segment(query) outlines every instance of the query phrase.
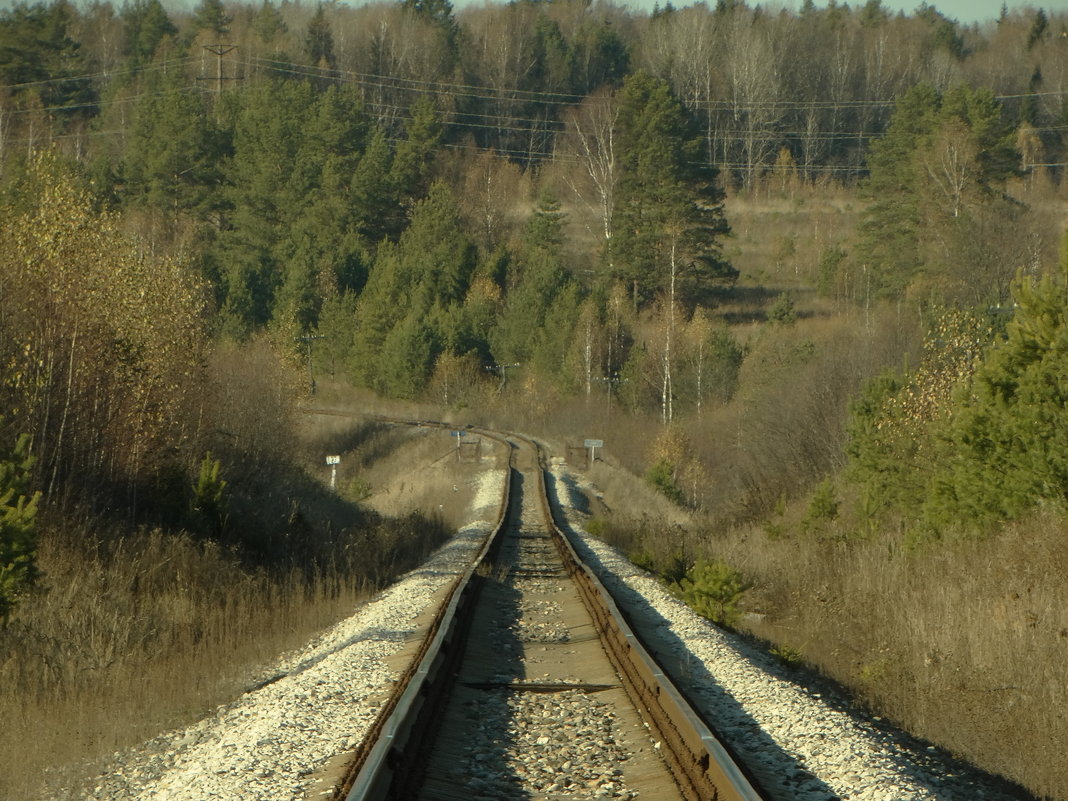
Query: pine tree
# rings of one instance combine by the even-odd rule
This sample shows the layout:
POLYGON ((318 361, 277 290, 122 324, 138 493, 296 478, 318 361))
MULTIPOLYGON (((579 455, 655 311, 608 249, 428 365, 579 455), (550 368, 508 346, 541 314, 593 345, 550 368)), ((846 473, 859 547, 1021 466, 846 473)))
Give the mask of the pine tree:
POLYGON ((858 228, 861 238, 858 248, 858 260, 865 271, 876 295, 896 295, 901 293, 921 270, 923 263, 920 250, 922 180, 916 165, 915 153, 935 128, 940 100, 937 92, 929 85, 918 85, 898 100, 886 135, 872 144, 869 156, 870 176, 863 191, 872 201, 858 228))
POLYGON ((253 29, 262 42, 268 45, 272 44, 288 29, 277 7, 269 0, 263 0, 263 4, 254 19, 252 25, 253 29))
POLYGON ((1015 286, 1016 313, 1008 325, 1005 339, 991 346, 954 415, 950 431, 953 456, 938 479, 931 514, 942 525, 963 521, 979 525, 1018 518, 1041 502, 1063 504, 1068 497, 1068 326, 1068 275, 1063 272, 1055 278, 1047 276, 1036 283, 1022 277, 1015 286))
POLYGON ((353 352, 353 373, 361 383, 386 393, 403 397, 415 397, 425 386, 437 358, 449 340, 458 341, 457 320, 468 294, 477 261, 475 246, 462 231, 451 194, 446 185, 439 183, 432 187, 429 196, 414 207, 410 226, 401 236, 396 246, 386 243, 380 248, 358 307, 358 327, 353 352))
POLYGON ((240 338, 271 320, 275 294, 283 279, 277 260, 281 243, 314 188, 315 167, 299 162, 308 120, 314 117, 316 95, 309 84, 285 81, 268 81, 243 92, 235 116, 233 135, 233 156, 226 166, 227 228, 220 233, 210 258, 216 264, 221 288, 223 329, 240 338))
POLYGON ((354 170, 351 183, 352 200, 358 231, 372 243, 387 238, 396 239, 407 222, 403 206, 399 200, 393 173, 395 158, 386 134, 381 128, 376 128, 371 135, 367 146, 354 170))
POLYGON ((132 4, 123 8, 122 16, 124 23, 124 51, 133 65, 140 66, 151 61, 161 43, 168 38, 177 36, 178 32, 159 0, 135 0, 132 4))
POLYGON ((397 144, 391 172, 391 178, 397 198, 402 202, 411 203, 416 198, 426 196, 439 143, 443 133, 441 119, 432 101, 421 95, 410 107, 410 116, 405 125, 405 136, 397 144))
POLYGON ((555 387, 564 393, 572 393, 579 389, 581 385, 575 372, 569 364, 569 357, 575 334, 575 329, 581 315, 582 295, 580 287, 572 280, 563 285, 553 298, 533 339, 531 362, 534 372, 548 378, 555 387))
POLYGON ((732 281, 737 274, 721 256, 719 241, 728 231, 722 205, 722 193, 716 186, 714 173, 697 156, 698 145, 683 110, 665 83, 639 71, 628 78, 620 95, 619 148, 622 171, 617 198, 613 261, 633 287, 635 305, 656 295, 662 319, 659 328, 657 359, 663 423, 670 423, 673 416, 674 372, 677 359, 677 324, 682 307, 691 305, 721 280, 732 281))
POLYGON ((316 11, 308 25, 304 41, 304 50, 309 63, 313 65, 333 69, 336 64, 333 35, 322 2, 317 7, 316 11))
POLYGON ((407 399, 413 399, 420 395, 430 378, 434 364, 441 351, 441 343, 434 328, 427 322, 425 310, 419 309, 407 314, 390 332, 383 342, 375 378, 375 389, 389 396, 407 399))
POLYGON ((1048 19, 1044 10, 1040 7, 1035 13, 1031 28, 1028 35, 1027 44, 1027 49, 1030 50, 1046 36, 1048 28, 1048 19))
POLYGON ((36 98, 53 115, 64 121, 89 115, 87 109, 97 96, 86 74, 92 71, 85 66, 80 43, 71 37, 69 31, 76 21, 74 7, 66 2, 54 2, 49 4, 37 3, 33 5, 18 3, 11 8, 0 11, 0 84, 5 85, 4 96, 11 95, 18 102, 24 104, 36 98))
POLYGON ((391 330, 400 320, 406 308, 410 276, 404 274, 399 246, 386 242, 379 248, 369 274, 368 281, 359 299, 356 312, 357 327, 354 337, 349 370, 355 381, 364 386, 375 387, 378 379, 379 361, 383 345, 391 330))
POLYGON ((5 623, 19 600, 32 588, 39 576, 36 560, 36 526, 35 519, 40 493, 31 493, 29 486, 30 473, 34 460, 30 453, 30 436, 22 435, 15 440, 14 447, 0 450, 0 622, 5 623))
POLYGON ((194 10, 194 25, 199 29, 210 31, 217 36, 223 36, 229 32, 229 26, 233 19, 231 15, 227 14, 221 0, 202 0, 194 10))
POLYGON ((411 264, 413 300, 424 309, 436 302, 445 305, 463 302, 477 263, 477 252, 475 246, 463 231, 451 191, 443 181, 432 186, 427 197, 415 206, 410 225, 400 239, 402 257, 411 264))
POLYGON ((559 210, 559 203, 549 195, 543 195, 537 209, 528 222, 523 238, 521 251, 511 265, 507 284, 511 287, 506 296, 499 321, 491 336, 492 353, 499 363, 528 362, 537 350, 537 334, 547 326, 546 319, 557 298, 571 283, 562 261, 563 217, 559 210))
POLYGON ((145 97, 137 106, 123 165, 126 182, 124 193, 128 204, 146 204, 173 215, 184 211, 203 218, 213 209, 220 176, 218 167, 222 156, 222 141, 211 120, 203 94, 188 92, 176 75, 159 83, 153 79, 146 83, 145 97))
POLYGON ((944 289, 947 257, 940 243, 953 239, 953 232, 968 224, 969 211, 996 198, 993 188, 1013 171, 1017 158, 1001 117, 1001 107, 991 92, 960 86, 941 94, 928 85, 918 85, 898 100, 887 134, 872 144, 869 160, 870 176, 862 190, 871 201, 858 226, 859 240, 855 258, 866 277, 865 295, 898 297, 912 284, 923 277, 934 287, 944 289))
POLYGON ((384 141, 372 139, 378 149, 370 161, 365 150, 372 131, 354 88, 331 86, 320 92, 306 82, 271 81, 244 92, 236 116, 233 138, 234 156, 228 168, 229 227, 220 234, 213 256, 223 288, 223 314, 226 327, 241 336, 273 319, 288 332, 299 335, 313 327, 323 298, 338 290, 362 288, 376 231, 367 224, 381 213, 378 206, 366 207, 368 198, 381 203, 374 189, 357 183, 366 180, 371 166, 387 169, 375 160, 389 160, 384 141), (285 302, 277 308, 276 293, 281 291, 285 302))
POLYGON ((278 269, 283 277, 272 319, 288 337, 302 336, 314 328, 323 299, 341 290, 362 288, 371 246, 360 225, 370 212, 359 207, 353 184, 353 175, 366 160, 361 149, 368 136, 368 125, 359 99, 350 88, 331 86, 316 97, 295 155, 290 183, 302 188, 302 197, 295 198, 296 205, 290 209, 291 222, 273 250, 278 269))
POLYGON ((720 242, 729 230, 723 210, 723 192, 716 186, 715 173, 696 156, 700 145, 678 100, 672 96, 667 84, 640 71, 628 77, 619 96, 620 101, 618 149, 621 175, 616 196, 612 261, 623 279, 632 284, 636 301, 647 300, 658 292, 672 294, 675 300, 694 301, 720 281, 733 281, 737 273, 722 256, 720 242))

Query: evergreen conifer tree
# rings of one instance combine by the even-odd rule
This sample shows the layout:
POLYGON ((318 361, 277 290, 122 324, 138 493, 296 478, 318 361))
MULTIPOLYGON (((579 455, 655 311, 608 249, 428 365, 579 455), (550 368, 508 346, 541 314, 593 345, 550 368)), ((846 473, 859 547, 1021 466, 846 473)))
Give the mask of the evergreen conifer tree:
POLYGON ((34 460, 30 453, 30 436, 22 435, 15 440, 14 447, 0 451, 0 622, 5 622, 20 599, 35 583, 39 575, 36 560, 36 528, 35 519, 40 493, 30 493, 29 483, 30 473, 34 460))
POLYGON ((194 10, 194 23, 197 28, 210 31, 217 36, 223 36, 229 32, 229 26, 233 19, 226 11, 221 0, 202 0, 194 10))
POLYGON ((176 37, 178 30, 166 12, 159 0, 135 0, 130 5, 123 7, 122 16, 124 24, 124 50, 132 65, 139 66, 150 62, 160 44, 169 37, 176 37))
POLYGON ((733 281, 737 274, 723 258, 719 242, 729 231, 723 209, 723 194, 716 184, 715 173, 698 158, 699 146, 684 111, 666 84, 642 71, 627 77, 620 95, 618 151, 621 175, 616 196, 612 261, 620 277, 632 285, 636 301, 647 300, 658 292, 671 292, 674 285, 675 298, 691 301, 719 281, 733 281))
POLYGON ((336 63, 334 51, 334 42, 330 24, 326 17, 324 6, 321 2, 308 25, 304 41, 305 54, 310 64, 333 69, 336 63))

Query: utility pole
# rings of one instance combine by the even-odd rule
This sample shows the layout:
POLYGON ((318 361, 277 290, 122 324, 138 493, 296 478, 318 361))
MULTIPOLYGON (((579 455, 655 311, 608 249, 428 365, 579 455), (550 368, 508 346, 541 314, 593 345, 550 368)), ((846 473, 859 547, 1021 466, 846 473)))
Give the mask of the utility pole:
POLYGON ((203 45, 203 48, 217 56, 217 94, 221 94, 223 78, 222 73, 222 62, 223 56, 237 49, 238 45, 220 44, 203 45))
POLYGON ((306 343, 307 349, 308 378, 310 388, 310 392, 313 396, 316 391, 316 383, 313 376, 312 351, 312 343, 314 340, 327 338, 325 335, 317 335, 307 334, 296 338, 297 340, 306 343))
POLYGON ((223 71, 222 66, 223 56, 237 49, 238 45, 222 44, 203 45, 204 49, 217 56, 216 97, 215 105, 216 107, 216 117, 218 122, 218 99, 221 95, 222 90, 223 76, 223 71))

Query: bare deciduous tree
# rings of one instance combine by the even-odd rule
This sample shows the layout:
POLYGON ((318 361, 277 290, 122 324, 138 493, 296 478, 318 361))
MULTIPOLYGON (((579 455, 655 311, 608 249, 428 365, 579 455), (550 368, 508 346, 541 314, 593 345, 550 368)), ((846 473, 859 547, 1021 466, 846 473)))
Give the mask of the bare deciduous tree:
POLYGON ((565 140, 557 154, 561 160, 574 160, 580 168, 576 171, 563 170, 564 180, 595 222, 606 253, 611 254, 612 226, 618 172, 615 139, 619 108, 613 91, 606 88, 593 93, 576 109, 572 109, 566 116, 566 129, 565 140))

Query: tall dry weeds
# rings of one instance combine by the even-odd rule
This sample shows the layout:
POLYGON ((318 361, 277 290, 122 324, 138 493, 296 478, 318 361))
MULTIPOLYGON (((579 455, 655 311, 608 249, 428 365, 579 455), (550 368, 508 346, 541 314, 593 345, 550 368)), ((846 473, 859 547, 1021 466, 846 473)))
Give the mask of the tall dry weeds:
POLYGON ((74 533, 47 530, 40 544, 40 564, 48 578, 37 594, 20 606, 9 625, 0 630, 0 765, 0 798, 38 798, 43 781, 53 787, 74 785, 92 775, 95 764, 117 750, 202 717, 210 709, 244 691, 277 655, 304 643, 316 632, 351 613, 375 588, 416 563, 445 536, 442 526, 412 518, 398 521, 380 521, 349 539, 361 551, 359 560, 338 560, 309 573, 306 565, 269 569, 249 567, 216 543, 158 530, 105 537, 88 526, 74 533))
MULTIPOLYGON (((807 662, 852 689, 858 700, 909 729, 980 766, 1014 780, 1041 797, 1068 799, 1068 767, 1062 757, 1068 745, 1068 723, 1063 714, 1068 698, 1063 669, 1068 662, 1068 610, 1062 601, 1068 570, 1068 544, 1063 535, 1063 520, 1051 513, 982 541, 964 541, 916 551, 889 539, 851 541, 831 536, 788 536, 755 527, 711 538, 705 547, 755 579, 758 588, 749 596, 751 629, 764 638, 800 651, 807 662)), ((796 534, 796 516, 788 512, 780 525, 796 534)))

